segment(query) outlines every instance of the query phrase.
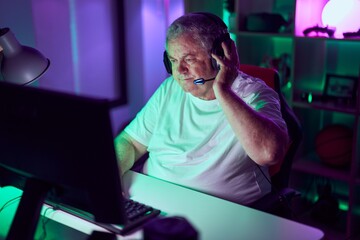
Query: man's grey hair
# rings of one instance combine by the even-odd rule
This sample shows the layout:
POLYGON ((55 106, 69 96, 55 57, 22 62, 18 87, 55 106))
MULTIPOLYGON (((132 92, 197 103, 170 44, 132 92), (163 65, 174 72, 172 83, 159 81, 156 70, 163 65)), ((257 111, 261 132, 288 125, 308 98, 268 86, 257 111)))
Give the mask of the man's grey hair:
POLYGON ((184 34, 189 34, 193 37, 194 41, 196 41, 210 53, 213 46, 214 40, 218 38, 222 35, 228 32, 226 26, 221 19, 214 15, 214 17, 208 13, 189 13, 180 17, 173 22, 169 27, 166 34, 166 48, 169 41, 173 40, 184 34))

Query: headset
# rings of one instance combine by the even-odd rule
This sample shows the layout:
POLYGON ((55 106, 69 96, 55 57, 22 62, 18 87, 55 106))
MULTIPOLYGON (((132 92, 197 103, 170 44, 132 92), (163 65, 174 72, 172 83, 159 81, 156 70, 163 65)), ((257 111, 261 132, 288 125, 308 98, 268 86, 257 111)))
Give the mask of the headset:
MULTIPOLYGON (((224 33, 214 40, 211 52, 212 53, 218 56, 222 57, 224 56, 224 52, 221 45, 222 42, 230 40, 230 35, 227 31, 226 33, 224 33)), ((214 14, 206 12, 195 12, 191 14, 197 14, 205 16, 212 22, 225 30, 227 30, 227 26, 226 25, 221 18, 214 14)), ((163 56, 163 60, 166 70, 169 74, 172 74, 172 66, 166 51, 164 51, 163 56)), ((219 69, 216 60, 213 58, 211 58, 211 63, 213 68, 217 70, 219 69)), ((205 81, 208 81, 201 78, 196 82, 194 80, 194 84, 204 84, 205 81)), ((210 80, 214 80, 212 79, 207 79, 210 80)))

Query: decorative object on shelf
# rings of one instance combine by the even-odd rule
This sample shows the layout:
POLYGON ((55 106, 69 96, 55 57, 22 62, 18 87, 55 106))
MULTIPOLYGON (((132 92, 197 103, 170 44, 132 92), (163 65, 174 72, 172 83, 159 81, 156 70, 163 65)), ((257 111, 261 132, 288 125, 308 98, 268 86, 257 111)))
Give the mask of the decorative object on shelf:
POLYGON ((318 25, 315 26, 307 28, 303 31, 303 33, 305 36, 309 36, 311 32, 312 33, 314 32, 317 34, 314 36, 319 36, 324 37, 324 35, 323 34, 319 35, 319 33, 326 33, 328 37, 333 37, 335 32, 336 28, 325 26, 327 27, 322 27, 318 25))
POLYGON ((282 15, 273 13, 268 13, 263 12, 259 13, 255 13, 249 14, 246 18, 246 29, 247 31, 256 32, 266 32, 271 33, 269 32, 275 33, 280 31, 281 27, 284 27, 289 25, 290 23, 285 20, 282 15))
POLYGON ((343 34, 344 38, 360 38, 360 27, 359 30, 355 32, 344 32, 343 34))
POLYGON ((290 76, 291 68, 290 70, 291 62, 290 54, 284 53, 277 58, 266 55, 263 60, 261 65, 268 68, 273 68, 277 70, 279 74, 280 80, 280 86, 282 87, 286 85, 288 83, 290 76))
POLYGON ((323 96, 324 94, 324 100, 327 101, 332 101, 339 104, 344 105, 353 105, 353 107, 356 103, 356 94, 357 84, 358 82, 357 77, 346 76, 331 74, 327 74, 326 79, 324 91, 323 96))
POLYGON ((352 143, 353 133, 352 129, 344 125, 340 124, 332 124, 334 125, 329 125, 324 128, 317 134, 315 142, 316 152, 322 162, 327 165, 334 167, 339 167, 343 168, 348 166, 351 160, 352 152, 352 143))
POLYGON ((323 8, 321 14, 322 24, 336 27, 335 38, 343 38, 342 34, 345 32, 350 32, 355 31, 359 28, 360 4, 360 0, 329 0, 323 8))

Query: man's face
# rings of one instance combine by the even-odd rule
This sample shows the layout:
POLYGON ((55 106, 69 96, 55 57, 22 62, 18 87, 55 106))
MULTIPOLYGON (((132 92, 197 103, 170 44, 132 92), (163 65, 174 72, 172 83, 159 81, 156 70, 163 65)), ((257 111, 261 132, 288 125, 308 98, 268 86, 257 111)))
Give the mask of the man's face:
POLYGON ((206 49, 205 49, 188 34, 184 34, 179 37, 167 43, 167 53, 172 66, 172 74, 174 78, 179 84, 185 92, 189 92, 196 97, 208 100, 214 99, 214 95, 212 87, 213 82, 209 81, 202 85, 196 85, 192 82, 196 79, 201 78, 207 79, 215 77, 217 72, 212 66, 210 57, 206 49))

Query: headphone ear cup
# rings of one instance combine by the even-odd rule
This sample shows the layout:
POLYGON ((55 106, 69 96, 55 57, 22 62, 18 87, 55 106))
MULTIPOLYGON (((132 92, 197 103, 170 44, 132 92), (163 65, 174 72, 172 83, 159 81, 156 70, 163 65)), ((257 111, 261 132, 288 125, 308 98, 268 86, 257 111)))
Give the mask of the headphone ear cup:
POLYGON ((171 63, 169 59, 166 51, 164 51, 163 55, 163 59, 164 65, 166 69, 166 71, 170 74, 172 74, 172 67, 171 63))
MULTIPOLYGON (((215 40, 213 44, 212 53, 218 56, 223 57, 224 57, 224 51, 221 44, 223 43, 221 42, 227 42, 230 40, 230 36, 229 33, 225 33, 215 40)), ((219 70, 219 67, 215 59, 213 58, 211 58, 213 68, 216 70, 219 70)))
POLYGON ((222 45, 222 42, 228 43, 229 41, 230 39, 231 41, 230 34, 228 33, 224 33, 226 34, 222 34, 219 38, 215 39, 213 44, 212 53, 221 57, 224 57, 224 53, 221 43, 222 45))
POLYGON ((211 62, 213 69, 218 70, 220 70, 219 65, 218 65, 216 60, 215 59, 211 57, 211 62))

